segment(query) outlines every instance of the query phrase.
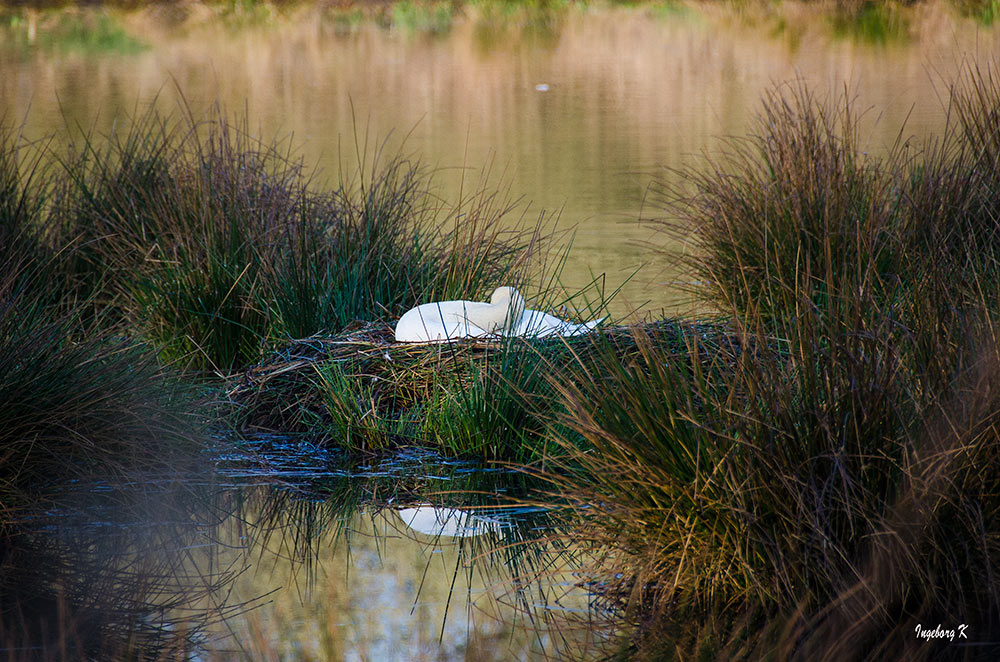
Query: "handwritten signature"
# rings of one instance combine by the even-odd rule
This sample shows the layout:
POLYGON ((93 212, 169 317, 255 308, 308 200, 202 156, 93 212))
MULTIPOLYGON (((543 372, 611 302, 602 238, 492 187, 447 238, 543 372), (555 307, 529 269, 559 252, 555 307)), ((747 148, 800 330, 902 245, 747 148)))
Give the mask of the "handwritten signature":
POLYGON ((960 639, 967 639, 966 630, 969 625, 961 624, 954 629, 945 629, 939 624, 932 629, 924 628, 921 624, 917 624, 915 630, 917 637, 925 640, 938 639, 947 639, 954 642, 956 636, 960 639))

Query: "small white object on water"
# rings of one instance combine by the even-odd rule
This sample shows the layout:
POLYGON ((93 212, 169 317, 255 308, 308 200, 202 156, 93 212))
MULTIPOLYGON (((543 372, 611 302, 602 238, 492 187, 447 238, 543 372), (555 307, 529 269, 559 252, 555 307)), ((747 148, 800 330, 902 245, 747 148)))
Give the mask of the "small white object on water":
POLYGON ((400 509, 396 511, 406 526, 417 533, 436 538, 441 537, 472 537, 491 532, 498 533, 502 527, 500 522, 484 515, 477 515, 460 509, 438 508, 428 505, 420 505, 415 507, 400 509))
POLYGON ((458 300, 422 304, 406 312, 397 323, 395 330, 395 341, 400 342, 437 342, 465 338, 478 338, 503 335, 514 335, 526 337, 569 336, 580 335, 593 329, 603 318, 582 324, 574 324, 540 311, 526 309, 523 296, 514 287, 498 287, 492 294, 489 303, 458 300))
POLYGON ((545 83, 538 83, 540 84, 536 84, 534 89, 539 92, 545 92, 549 91, 550 88, 549 84, 545 83))

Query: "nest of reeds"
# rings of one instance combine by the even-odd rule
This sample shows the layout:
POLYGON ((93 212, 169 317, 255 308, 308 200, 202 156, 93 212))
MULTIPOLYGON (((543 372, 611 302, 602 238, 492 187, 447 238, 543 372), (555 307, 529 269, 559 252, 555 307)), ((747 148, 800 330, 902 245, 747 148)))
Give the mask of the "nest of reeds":
POLYGON ((238 419, 245 428, 285 432, 315 432, 317 423, 324 418, 323 372, 332 368, 368 393, 372 412, 384 415, 427 399, 443 374, 451 374, 461 379, 471 362, 484 362, 499 349, 496 341, 474 340, 451 343, 395 343, 392 326, 384 322, 351 324, 343 333, 332 336, 316 336, 295 340, 263 362, 245 371, 227 393, 228 400, 242 412, 238 419))
MULTIPOLYGON (((476 419, 469 427, 478 425, 529 428, 540 435, 556 402, 551 384, 571 366, 587 368, 599 354, 614 353, 622 363, 633 361, 643 340, 676 347, 677 354, 688 353, 695 338, 698 352, 718 358, 718 350, 725 345, 728 356, 736 345, 729 330, 719 325, 664 320, 630 326, 602 327, 589 335, 576 337, 473 339, 450 343, 394 343, 392 326, 385 322, 357 323, 336 336, 317 336, 296 340, 236 378, 226 394, 236 428, 244 432, 303 433, 328 440, 359 433, 368 438, 365 447, 427 443, 429 421, 456 402, 461 412, 448 411, 450 421, 464 416, 476 419)), ((489 429, 477 431, 489 437, 489 429)), ((470 437, 478 432, 469 428, 470 437)))

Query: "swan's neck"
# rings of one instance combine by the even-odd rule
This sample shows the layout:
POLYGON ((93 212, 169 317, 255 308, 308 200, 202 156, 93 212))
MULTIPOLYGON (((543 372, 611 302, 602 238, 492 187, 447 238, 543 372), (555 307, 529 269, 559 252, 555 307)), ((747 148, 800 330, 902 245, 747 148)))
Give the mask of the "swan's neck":
POLYGON ((500 309, 503 313, 502 322, 498 331, 508 332, 516 326, 520 319, 525 309, 525 302, 523 297, 514 287, 499 287, 492 293, 490 303, 492 307, 500 309))
POLYGON ((489 304, 466 311, 466 318, 470 322, 490 333, 501 333, 509 331, 517 324, 524 310, 524 299, 514 288, 508 287, 496 288, 492 295, 489 304))

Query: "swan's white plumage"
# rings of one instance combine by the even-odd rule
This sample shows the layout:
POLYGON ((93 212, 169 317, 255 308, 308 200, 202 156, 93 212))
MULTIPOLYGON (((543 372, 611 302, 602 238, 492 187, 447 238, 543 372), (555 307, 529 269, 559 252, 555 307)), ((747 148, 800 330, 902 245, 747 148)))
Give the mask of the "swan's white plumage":
POLYGON ((516 324, 512 326, 512 333, 519 336, 532 337, 544 337, 553 335, 568 336, 583 335, 597 326, 604 318, 597 319, 583 324, 578 324, 566 321, 544 312, 526 309, 516 324))
POLYGON ((489 303, 460 300, 422 304, 406 312, 397 323, 395 330, 396 342, 423 342, 506 334, 528 337, 542 337, 554 335, 570 336, 583 334, 593 329, 604 318, 581 324, 568 322, 541 311, 526 309, 524 299, 516 289, 511 287, 500 287, 493 292, 489 303))
POLYGON ((513 287, 500 287, 493 292, 489 303, 460 300, 437 302, 422 304, 406 312, 397 323, 395 330, 395 338, 397 342, 439 341, 467 337, 481 337, 504 332, 512 327, 511 320, 519 319, 524 308, 524 299, 513 287))

